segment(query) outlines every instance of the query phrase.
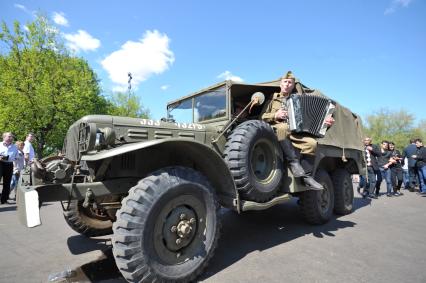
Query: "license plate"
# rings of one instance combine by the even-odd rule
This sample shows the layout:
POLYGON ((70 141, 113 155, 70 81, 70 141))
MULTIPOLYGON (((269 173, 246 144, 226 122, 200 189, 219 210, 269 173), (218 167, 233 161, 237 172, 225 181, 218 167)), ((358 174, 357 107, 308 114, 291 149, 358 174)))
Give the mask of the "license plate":
POLYGON ((17 190, 17 196, 18 216, 21 223, 26 226, 31 228, 36 226, 41 225, 39 203, 39 199, 38 192, 34 189, 26 187, 19 187, 17 190))

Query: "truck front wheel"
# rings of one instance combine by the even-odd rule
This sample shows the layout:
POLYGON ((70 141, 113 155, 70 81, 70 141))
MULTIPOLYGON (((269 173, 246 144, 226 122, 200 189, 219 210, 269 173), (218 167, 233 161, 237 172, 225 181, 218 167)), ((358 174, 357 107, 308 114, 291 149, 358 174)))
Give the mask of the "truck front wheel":
POLYGON ((127 197, 123 199, 121 208, 117 213, 117 220, 113 226, 114 233, 112 242, 114 256, 117 266, 124 277, 131 282, 187 282, 195 279, 202 271, 212 256, 217 244, 219 233, 219 227, 218 208, 214 192, 205 177, 193 169, 182 167, 169 167, 153 173, 140 181, 135 187, 131 188, 127 197))

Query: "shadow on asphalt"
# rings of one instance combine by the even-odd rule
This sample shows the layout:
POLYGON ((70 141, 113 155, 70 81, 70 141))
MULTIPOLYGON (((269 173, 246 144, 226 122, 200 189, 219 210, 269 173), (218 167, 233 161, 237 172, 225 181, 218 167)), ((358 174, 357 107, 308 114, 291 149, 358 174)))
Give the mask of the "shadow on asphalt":
MULTIPOLYGON (((340 216, 335 216, 327 223, 323 225, 309 225, 304 222, 296 201, 292 201, 285 204, 279 205, 263 211, 249 211, 240 215, 231 210, 221 209, 222 230, 219 245, 207 268, 199 279, 203 281, 243 258, 248 254, 254 251, 262 251, 286 243, 303 236, 311 234, 317 238, 333 237, 339 229, 352 228, 357 224, 351 221, 339 220, 340 216)), ((104 280, 111 280, 115 282, 125 282, 116 266, 112 253, 112 248, 108 239, 92 239, 79 235, 68 238, 68 245, 73 255, 101 249, 104 254, 98 259, 83 265, 76 269, 88 282, 96 282, 104 280)), ((370 205, 371 200, 355 197, 354 202, 354 211, 370 205)))
MULTIPOLYGON (((15 203, 13 200, 13 202, 9 200, 10 203, 2 205, 0 205, 0 212, 7 211, 16 211, 17 209, 16 201, 15 203)), ((52 204, 46 203, 41 205, 43 206, 41 207, 46 206, 48 206, 52 204)))
MULTIPOLYGON (((309 225, 304 222, 298 208, 297 204, 294 202, 273 207, 264 211, 255 211, 249 212, 239 215, 232 211, 228 210, 224 210, 222 217, 222 232, 218 247, 215 254, 207 268, 200 278, 202 280, 210 277, 238 261, 253 251, 261 251, 266 250, 278 245, 284 244, 300 237, 310 234, 319 238, 334 237, 336 230, 355 227, 356 223, 349 221, 339 220, 338 217, 334 217, 327 223, 323 225, 309 225)), ((357 209, 365 206, 362 200, 356 203, 357 209)))
POLYGON ((106 243, 111 241, 109 240, 111 239, 103 239, 89 238, 85 236, 81 235, 74 235, 76 236, 72 236, 67 239, 67 244, 70 251, 73 255, 77 255, 89 252, 96 250, 104 250, 112 245, 106 243))
POLYGON ((7 205, 4 205, 0 206, 0 214, 1 212, 12 211, 16 211, 16 207, 14 204, 13 206, 7 205))

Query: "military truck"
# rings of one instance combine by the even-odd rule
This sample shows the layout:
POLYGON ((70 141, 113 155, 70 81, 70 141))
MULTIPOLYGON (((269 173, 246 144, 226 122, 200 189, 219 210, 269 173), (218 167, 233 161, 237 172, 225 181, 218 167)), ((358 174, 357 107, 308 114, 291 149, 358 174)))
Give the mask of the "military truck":
POLYGON ((60 201, 65 219, 71 228, 88 237, 112 234, 113 255, 120 272, 130 282, 143 282, 162 281, 187 282, 195 279, 207 265, 217 245, 220 232, 220 221, 218 211, 221 207, 234 210, 239 214, 251 210, 263 210, 297 197, 301 212, 308 223, 319 224, 327 222, 334 214, 349 214, 353 208, 353 192, 351 174, 363 173, 364 167, 361 139, 360 120, 354 113, 337 103, 334 114, 335 122, 318 142, 314 171, 316 180, 324 186, 322 191, 310 190, 288 170, 272 126, 259 119, 263 101, 279 91, 279 81, 255 84, 247 84, 225 81, 168 103, 167 116, 159 121, 154 120, 100 115, 84 116, 69 128, 61 155, 34 162, 32 166, 32 185, 22 185, 18 191, 18 210, 21 221, 29 227, 41 225, 39 210, 43 202, 60 201), (246 106, 239 114, 236 104, 246 106))

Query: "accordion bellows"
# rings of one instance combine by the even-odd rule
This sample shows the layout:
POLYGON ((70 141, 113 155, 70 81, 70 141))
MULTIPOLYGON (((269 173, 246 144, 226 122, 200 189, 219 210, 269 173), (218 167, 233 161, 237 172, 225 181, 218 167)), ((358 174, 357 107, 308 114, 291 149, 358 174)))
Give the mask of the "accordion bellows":
POLYGON ((332 116, 335 106, 330 99, 316 95, 303 95, 293 94, 287 101, 287 105, 290 131, 294 133, 307 133, 316 137, 324 137, 327 130, 327 125, 324 123, 327 118, 332 116))

